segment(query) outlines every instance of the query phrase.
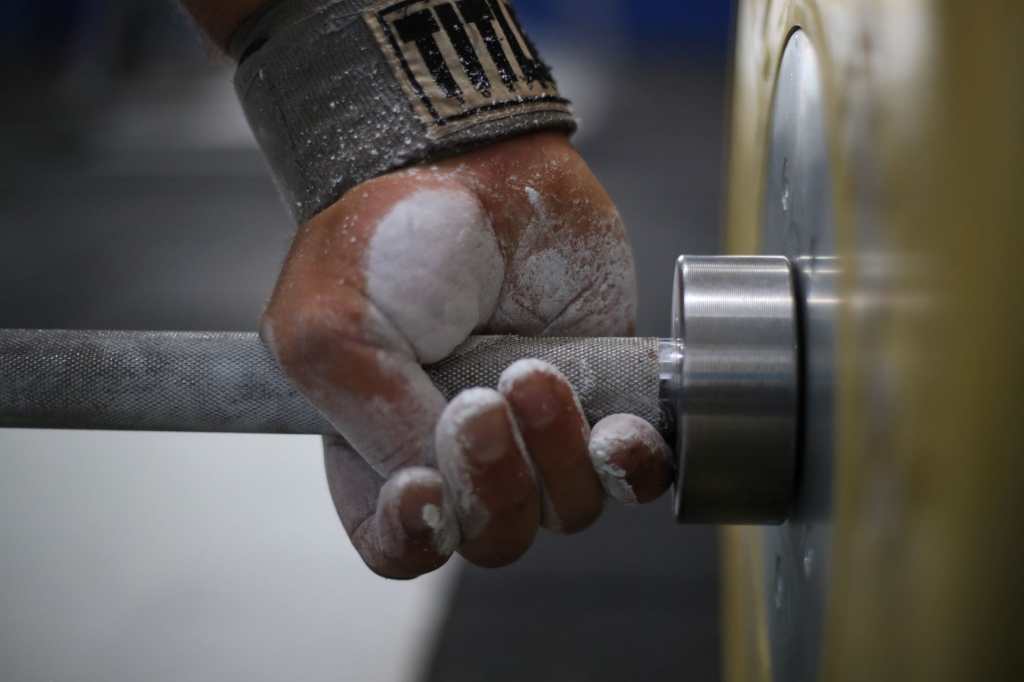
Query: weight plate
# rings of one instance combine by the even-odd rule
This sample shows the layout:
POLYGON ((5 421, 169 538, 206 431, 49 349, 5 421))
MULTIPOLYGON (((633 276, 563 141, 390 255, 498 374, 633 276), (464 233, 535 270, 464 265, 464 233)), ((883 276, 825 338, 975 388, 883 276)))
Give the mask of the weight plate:
POLYGON ((776 529, 734 528, 723 533, 725 668, 729 680, 915 680, 1012 679, 1019 656, 1019 604, 1024 603, 1024 545, 1018 539, 1024 514, 1021 401, 1024 371, 1022 234, 1024 159, 1024 49, 1024 3, 1001 0, 989 4, 826 0, 749 0, 739 5, 734 83, 728 245, 732 253, 780 252, 799 259, 806 340, 803 465, 797 502, 790 523, 776 529))

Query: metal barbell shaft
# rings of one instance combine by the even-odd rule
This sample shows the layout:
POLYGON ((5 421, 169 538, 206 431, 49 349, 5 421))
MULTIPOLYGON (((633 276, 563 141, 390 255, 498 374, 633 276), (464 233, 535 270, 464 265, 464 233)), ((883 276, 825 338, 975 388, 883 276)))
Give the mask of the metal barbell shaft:
MULTIPOLYGON (((425 369, 447 399, 468 387, 496 385, 503 370, 520 358, 539 358, 557 366, 574 386, 590 423, 616 413, 634 413, 657 427, 676 448, 675 508, 682 522, 777 523, 787 518, 796 488, 801 390, 799 322, 794 271, 785 257, 681 257, 676 271, 672 342, 655 339, 474 337, 443 362, 425 369)), ((48 331, 0 330, 0 427, 318 434, 331 434, 335 430, 294 390, 256 334, 226 333, 48 331)))
MULTIPOLYGON (((0 427, 244 433, 331 434, 335 431, 289 382, 255 333, 226 333, 31 330, 0 330, 0 427)), ((671 420, 659 403, 659 339, 474 337, 442 363, 426 368, 429 376, 448 399, 467 387, 495 386, 504 368, 521 358, 539 358, 559 367, 576 389, 588 418, 592 423, 607 415, 622 412, 636 413, 666 433, 671 420)))

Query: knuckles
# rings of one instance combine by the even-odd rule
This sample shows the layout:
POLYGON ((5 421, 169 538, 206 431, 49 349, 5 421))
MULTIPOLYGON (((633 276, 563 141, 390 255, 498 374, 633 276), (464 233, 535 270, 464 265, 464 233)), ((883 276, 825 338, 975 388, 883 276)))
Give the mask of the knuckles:
POLYGON ((315 300, 305 299, 290 301, 275 298, 268 307, 261 322, 261 337, 286 372, 293 376, 302 374, 311 364, 315 364, 315 358, 332 345, 332 340, 337 332, 318 314, 320 307, 315 300))
POLYGON ((360 339, 358 319, 360 315, 353 312, 350 298, 336 293, 318 293, 310 295, 292 296, 276 294, 268 306, 261 321, 261 337, 288 374, 300 376, 321 366, 326 358, 340 359, 339 347, 360 339))

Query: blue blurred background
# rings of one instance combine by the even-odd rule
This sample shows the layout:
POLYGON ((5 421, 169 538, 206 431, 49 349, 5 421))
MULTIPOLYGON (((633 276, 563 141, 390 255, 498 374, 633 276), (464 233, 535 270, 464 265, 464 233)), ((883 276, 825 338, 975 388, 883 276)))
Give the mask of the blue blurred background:
POLYGON ((655 51, 682 52, 697 49, 719 50, 729 37, 733 12, 732 2, 712 0, 573 0, 558 2, 547 0, 524 0, 516 4, 524 20, 533 27, 565 27, 571 31, 581 24, 588 29, 603 29, 621 34, 624 44, 637 53, 655 51))
MULTIPOLYGON (((507 570, 488 572, 454 563, 436 578, 403 586, 378 580, 361 568, 334 517, 314 440, 307 439, 0 432, 0 680, 320 680, 543 681, 712 680, 719 678, 716 544, 713 529, 675 527, 665 499, 645 510, 610 509, 599 525, 572 539, 544 536, 525 559, 507 570)), ((292 229, 229 87, 231 66, 206 45, 182 11, 170 0, 6 0, 0 9, 0 75, 5 81, 0 133, 0 327, 254 329, 288 244, 292 229)), ((517 7, 583 119, 577 143, 620 207, 634 236, 642 296, 639 331, 645 335, 667 334, 671 271, 676 254, 717 252, 721 220, 732 3, 715 0, 518 0, 517 7)))
MULTIPOLYGON (((533 28, 567 27, 571 30, 605 28, 622 34, 624 41, 632 48, 641 52, 654 48, 679 51, 705 45, 712 49, 727 41, 733 9, 731 3, 713 0, 562 0, 520 0, 516 5, 522 19, 533 28)), ((108 0, 54 0, 44 3, 28 0, 6 0, 1 28, 5 53, 23 55, 30 51, 44 61, 58 61, 68 54, 66 50, 115 17, 133 16, 138 17, 167 15, 166 3, 150 0, 132 3, 119 3, 108 0)))

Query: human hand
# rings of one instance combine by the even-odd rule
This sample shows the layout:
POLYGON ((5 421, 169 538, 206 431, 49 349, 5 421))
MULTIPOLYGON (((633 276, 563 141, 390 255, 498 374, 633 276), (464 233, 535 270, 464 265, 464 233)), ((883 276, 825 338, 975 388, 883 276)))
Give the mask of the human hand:
POLYGON ((264 318, 263 336, 292 380, 339 431, 340 437, 325 439, 325 464, 333 500, 354 546, 371 569, 386 578, 413 578, 442 566, 456 549, 469 561, 488 568, 507 565, 526 553, 540 526, 565 534, 583 530, 599 517, 606 493, 627 502, 649 502, 667 490, 671 477, 668 448, 655 429, 639 418, 618 414, 589 429, 572 388, 552 366, 536 361, 520 361, 506 371, 497 390, 472 388, 448 404, 420 367, 443 359, 473 333, 566 336, 621 336, 633 334, 636 297, 632 255, 624 225, 612 202, 563 133, 535 133, 428 166, 413 167, 363 183, 299 229, 264 318))

